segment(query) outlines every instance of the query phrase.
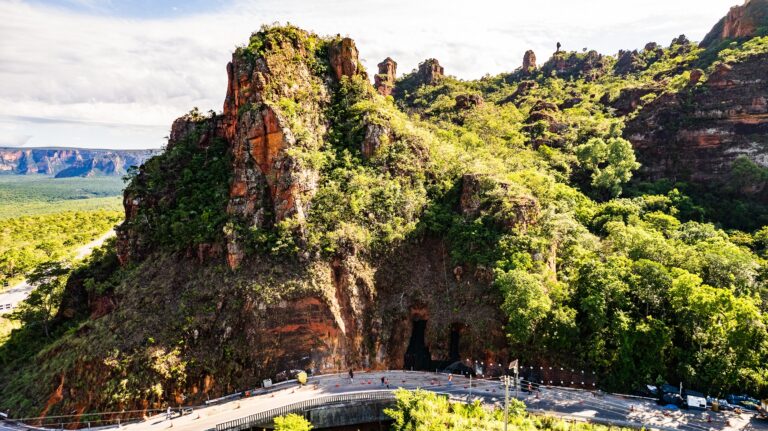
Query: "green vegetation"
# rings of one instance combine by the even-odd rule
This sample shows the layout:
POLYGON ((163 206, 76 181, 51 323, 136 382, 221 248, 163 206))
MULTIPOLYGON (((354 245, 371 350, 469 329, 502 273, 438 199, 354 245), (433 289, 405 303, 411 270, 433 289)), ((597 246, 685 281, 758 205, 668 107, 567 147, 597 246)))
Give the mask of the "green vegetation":
MULTIPOLYGON (((400 388, 396 393, 396 406, 384 412, 395 420, 392 429, 396 431, 441 431, 445 430, 478 431, 504 430, 504 409, 489 410, 478 401, 472 404, 450 401, 448 397, 424 390, 408 391, 400 388)), ((571 423, 549 416, 534 416, 526 413, 524 402, 511 398, 509 407, 508 428, 514 430, 547 430, 604 431, 609 429, 622 430, 622 428, 611 427, 586 423, 571 423)))
MULTIPOLYGON (((624 119, 609 106, 622 91, 640 87, 653 88, 640 106, 665 93, 686 91, 690 70, 701 65, 703 50, 687 43, 639 52, 641 67, 623 76, 611 73, 612 59, 599 60, 591 53, 562 57, 571 70, 559 75, 548 63, 532 76, 523 77, 519 72, 467 82, 446 77, 436 85, 418 85, 417 74, 405 76, 396 99, 400 108, 417 116, 441 141, 453 143, 452 158, 461 162, 458 171, 480 175, 475 214, 456 214, 458 192, 467 183, 454 176, 454 187, 431 193, 417 231, 447 237, 455 263, 472 263, 495 269, 495 284, 505 297, 502 307, 508 317, 508 336, 516 355, 533 362, 542 357, 599 371, 606 388, 627 390, 658 379, 681 380, 717 395, 736 389, 764 393, 768 388, 765 369, 768 335, 766 264, 755 233, 722 230, 722 226, 754 230, 767 223, 763 206, 732 193, 730 200, 690 184, 629 184, 637 164, 630 144, 620 137, 624 119), (486 103, 468 110, 457 110, 454 99, 463 94, 481 94, 486 103), (578 72, 586 62, 594 62, 587 76, 578 72)), ((766 180, 763 170, 744 158, 734 163, 733 190, 766 180)), ((723 61, 739 61, 762 52, 759 39, 721 53, 723 61)))
POLYGON ((67 211, 91 211, 100 209, 117 211, 121 209, 121 196, 124 185, 123 181, 118 177, 66 178, 56 179, 50 177, 36 176, 0 175, 0 220, 25 216, 49 214, 67 211))
POLYGON ((159 201, 156 207, 141 206, 141 212, 129 224, 131 228, 141 231, 151 232, 150 242, 154 245, 169 248, 182 248, 190 244, 197 244, 212 241, 220 237, 226 220, 226 205, 228 197, 229 179, 231 172, 229 155, 226 150, 226 145, 221 139, 215 139, 201 151, 197 145, 203 135, 213 124, 213 117, 205 117, 195 110, 186 117, 195 123, 194 130, 181 141, 166 149, 162 155, 151 158, 143 166, 144 177, 137 177, 138 169, 131 169, 126 179, 129 183, 125 190, 126 196, 140 196, 145 199, 159 201))
POLYGON ((46 338, 50 338, 51 334, 50 330, 51 324, 62 298, 65 283, 70 273, 69 267, 63 262, 52 261, 39 264, 28 277, 28 282, 36 287, 25 301, 7 318, 14 321, 18 321, 24 326, 33 330, 37 327, 41 328, 46 338))
POLYGON ((289 414, 285 416, 277 417, 274 419, 276 431, 309 431, 313 429, 313 426, 305 419, 301 416, 296 414, 289 414))
POLYGON ((0 286, 6 281, 10 284, 21 279, 29 272, 42 263, 73 258, 77 248, 97 238, 108 231, 123 218, 120 211, 97 210, 88 212, 76 211, 68 211, 52 214, 16 218, 0 220, 0 286))

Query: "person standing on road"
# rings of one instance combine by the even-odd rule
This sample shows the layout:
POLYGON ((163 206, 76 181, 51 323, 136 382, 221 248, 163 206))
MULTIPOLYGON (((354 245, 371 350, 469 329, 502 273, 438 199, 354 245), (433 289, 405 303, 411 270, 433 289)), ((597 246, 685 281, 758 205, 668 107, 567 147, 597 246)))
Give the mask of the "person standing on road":
POLYGON ((172 415, 172 410, 170 406, 168 406, 167 411, 166 419, 169 420, 171 419, 172 415))
POLYGON ((385 381, 386 379, 383 375, 381 378, 381 386, 384 386, 385 385, 385 381))
POLYGON ((354 379, 354 372, 352 368, 350 368, 349 373, 350 383, 353 383, 354 379))
POLYGON ((452 378, 453 375, 451 374, 449 374, 448 379, 448 386, 452 386, 453 385, 452 378))

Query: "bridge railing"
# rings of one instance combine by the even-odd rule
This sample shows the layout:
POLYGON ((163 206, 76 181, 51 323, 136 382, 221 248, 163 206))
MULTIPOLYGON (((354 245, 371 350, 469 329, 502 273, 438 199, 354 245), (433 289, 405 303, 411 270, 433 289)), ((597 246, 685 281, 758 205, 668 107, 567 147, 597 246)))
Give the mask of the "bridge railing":
POLYGON ((216 431, 234 431, 247 430, 258 425, 262 425, 272 420, 276 417, 288 414, 328 405, 364 401, 395 400, 394 394, 390 391, 377 391, 375 392, 369 392, 348 394, 328 396, 315 398, 279 407, 255 414, 216 425, 216 431))

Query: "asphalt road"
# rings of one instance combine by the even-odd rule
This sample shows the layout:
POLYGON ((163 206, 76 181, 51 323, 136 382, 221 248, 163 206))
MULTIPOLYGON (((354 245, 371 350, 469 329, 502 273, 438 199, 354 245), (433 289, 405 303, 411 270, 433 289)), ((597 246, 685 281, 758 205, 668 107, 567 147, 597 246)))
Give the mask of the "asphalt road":
MULTIPOLYGON (((132 431, 160 430, 172 427, 176 431, 198 431, 214 428, 217 424, 267 410, 320 396, 380 390, 388 390, 379 383, 382 375, 389 379, 392 388, 401 387, 412 389, 418 388, 450 393, 454 396, 469 400, 479 399, 488 404, 503 405, 503 390, 498 381, 473 380, 470 396, 469 379, 454 375, 453 384, 449 385, 446 375, 420 372, 384 371, 380 372, 357 373, 352 383, 345 375, 312 377, 306 387, 299 387, 293 382, 274 392, 208 407, 196 408, 192 414, 168 420, 162 415, 147 417, 140 422, 124 425, 123 429, 132 431)), ((696 431, 735 431, 768 430, 768 422, 756 421, 746 414, 683 411, 665 412, 652 401, 564 388, 544 387, 534 394, 521 393, 519 397, 527 404, 529 411, 547 413, 568 418, 601 421, 607 420, 631 422, 635 427, 657 428, 667 430, 696 431)), ((7 429, 17 431, 17 427, 7 429)))
MULTIPOLYGON (((25 280, 4 292, 0 293, 0 315, 11 312, 21 302, 26 299, 29 294, 34 288, 25 280)), ((75 253, 75 259, 78 260, 82 259, 89 255, 93 249, 100 246, 109 238, 115 235, 115 231, 111 230, 96 239, 78 248, 75 253)))

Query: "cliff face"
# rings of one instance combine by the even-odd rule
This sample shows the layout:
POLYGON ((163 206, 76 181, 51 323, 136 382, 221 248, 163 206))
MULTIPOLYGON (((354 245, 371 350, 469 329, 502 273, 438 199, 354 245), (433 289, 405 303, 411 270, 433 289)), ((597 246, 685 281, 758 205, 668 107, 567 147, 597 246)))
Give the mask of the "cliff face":
POLYGON ((726 40, 733 39, 741 39, 755 36, 760 29, 768 26, 768 0, 747 0, 743 5, 732 7, 726 16, 719 21, 705 37, 699 46, 705 47, 709 47, 726 40))
POLYGON ((155 150, 109 150, 62 148, 0 148, 0 173, 9 173, 21 175, 35 174, 52 175, 57 178, 74 177, 82 177, 98 175, 124 175, 130 166, 139 166, 146 160, 159 152, 155 150))
MULTIPOLYGON (((640 110, 637 116, 626 124, 625 135, 635 146, 639 160, 642 164, 641 175, 651 179, 665 178, 703 183, 723 183, 728 180, 734 163, 739 156, 745 156, 755 164, 764 168, 768 167, 768 81, 764 72, 768 66, 768 55, 760 55, 734 65, 719 64, 704 82, 678 93, 663 95, 640 110)), ((765 200, 764 183, 751 185, 750 190, 742 190, 765 200)))
MULTIPOLYGON (((384 102, 367 81, 352 40, 338 38, 323 42, 302 32, 296 37, 268 34, 257 52, 238 50, 227 67, 229 81, 222 115, 206 118, 191 114, 174 121, 167 153, 185 150, 210 152, 220 141, 229 157, 229 185, 224 205, 227 221, 218 238, 189 247, 181 261, 167 264, 190 269, 163 275, 153 262, 164 259, 162 249, 152 237, 153 223, 145 220, 181 194, 184 187, 171 181, 162 192, 148 192, 149 173, 142 171, 125 191, 126 222, 118 229, 117 256, 124 267, 140 265, 144 285, 152 285, 159 297, 173 298, 173 286, 192 286, 220 298, 215 318, 191 317, 196 322, 182 334, 187 343, 225 342, 239 368, 236 374, 216 363, 219 359, 200 347, 184 354, 199 364, 187 370, 193 378, 178 390, 203 395, 253 385, 281 370, 311 368, 318 372, 340 371, 350 367, 430 369, 434 363, 446 364, 464 357, 478 357, 499 363, 507 360, 500 292, 490 288, 493 277, 488 269, 452 264, 443 238, 428 238, 399 245, 395 251, 373 256, 353 247, 325 256, 300 251, 296 257, 266 258, 264 249, 253 249, 254 232, 272 232, 289 223, 301 246, 307 235, 306 220, 319 186, 321 173, 308 156, 329 142, 329 129, 342 127, 327 113, 338 109, 340 82, 358 79, 367 103, 378 104, 384 102), (413 325, 426 325, 423 339, 411 340, 413 325), (216 268, 225 261, 228 269, 217 275, 216 268), (201 277, 210 287, 199 286, 201 277)), ((411 182, 405 163, 384 164, 380 152, 399 140, 400 126, 368 113, 355 128, 362 139, 356 145, 366 163, 382 163, 381 169, 411 182)), ((127 289, 117 295, 123 297, 121 308, 103 317, 115 322, 131 320, 124 308, 127 298, 138 294, 127 289)), ((144 304, 149 315, 176 315, 170 304, 144 304)), ((69 309, 66 313, 96 315, 103 300, 91 300, 84 310, 69 309)), ((442 69, 435 61, 428 64, 429 79, 439 80, 442 69)), ((147 322, 149 332, 165 332, 162 322, 147 322)), ((86 297, 75 282, 67 296, 86 297)), ((64 381, 82 379, 76 369, 64 381)), ((213 152, 205 158, 223 156, 213 152)), ((77 396, 63 403, 78 402, 77 396)))

